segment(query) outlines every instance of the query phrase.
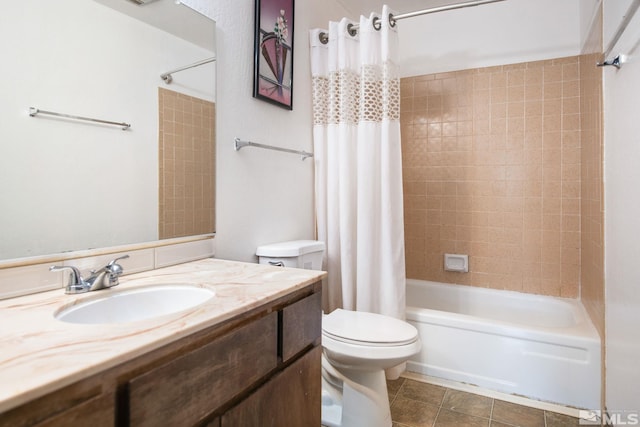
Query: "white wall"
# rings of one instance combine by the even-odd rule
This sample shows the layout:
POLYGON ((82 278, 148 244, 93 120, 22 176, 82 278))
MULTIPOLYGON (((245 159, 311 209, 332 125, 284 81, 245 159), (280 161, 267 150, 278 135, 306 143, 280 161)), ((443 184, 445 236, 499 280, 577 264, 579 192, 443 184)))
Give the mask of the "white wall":
POLYGON ((608 1, 604 2, 606 15, 604 19, 605 20, 603 30, 604 49, 608 48, 619 27, 618 23, 620 23, 634 0, 617 0, 615 1, 608 1))
POLYGON ((532 61, 580 54, 580 0, 508 0, 508 1, 420 16, 399 21, 400 53, 400 69, 403 77, 448 71, 532 61))
MULTIPOLYGON (((159 77, 160 73, 212 56, 210 52, 135 20, 93 1, 69 0, 51 2, 25 0, 17 2, 3 2, 0 17, 0 45, 3 58, 0 111, 0 259, 13 258, 146 241, 157 240, 158 196, 158 124, 157 87, 164 84, 159 77), (113 126, 102 126, 28 115, 29 106, 62 113, 132 123, 131 130, 123 131, 113 126)), ((212 100, 214 79, 202 67, 186 86, 182 74, 172 89, 212 100)))
POLYGON ((214 1, 209 15, 217 22, 218 81, 217 100, 217 196, 216 257, 253 262, 256 247, 263 244, 293 239, 311 239, 315 237, 313 167, 313 159, 302 161, 295 155, 249 147, 237 152, 232 148, 235 137, 260 143, 301 150, 312 151, 312 113, 308 31, 311 27, 323 26, 329 18, 337 19, 345 13, 331 1, 297 0, 295 6, 293 112, 283 109, 252 97, 254 13, 254 0, 214 1))
MULTIPOLYGON (((619 70, 606 66, 604 73, 605 183, 605 299, 606 355, 606 405, 612 415, 618 411, 640 411, 640 371, 637 366, 640 358, 640 273, 638 266, 640 258, 640 192, 638 188, 640 181, 640 121, 638 117, 640 105, 640 50, 637 46, 634 57, 619 70)), ((604 20, 605 48, 614 33, 623 14, 615 2, 604 1, 604 20)))
MULTIPOLYGON (((598 13, 600 9, 603 0, 581 0, 579 6, 580 28, 580 44, 583 48, 590 35, 596 19, 599 19, 600 14, 598 13)), ((586 54, 595 52, 581 52, 586 54)))

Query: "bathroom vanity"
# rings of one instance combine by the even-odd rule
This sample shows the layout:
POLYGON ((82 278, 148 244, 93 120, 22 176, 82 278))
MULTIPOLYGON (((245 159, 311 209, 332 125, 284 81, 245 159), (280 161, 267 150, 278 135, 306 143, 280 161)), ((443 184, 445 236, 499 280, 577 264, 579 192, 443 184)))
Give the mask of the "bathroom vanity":
POLYGON ((62 322, 52 317, 56 310, 110 290, 92 292, 78 296, 66 295, 60 290, 0 301, 0 314, 3 326, 0 336, 0 426, 115 426, 202 425, 219 427, 234 426, 308 426, 320 424, 321 286, 322 272, 207 259, 123 277, 117 289, 163 284, 181 284, 214 290, 215 296, 204 303, 185 311, 136 322, 100 324, 79 324, 62 322))

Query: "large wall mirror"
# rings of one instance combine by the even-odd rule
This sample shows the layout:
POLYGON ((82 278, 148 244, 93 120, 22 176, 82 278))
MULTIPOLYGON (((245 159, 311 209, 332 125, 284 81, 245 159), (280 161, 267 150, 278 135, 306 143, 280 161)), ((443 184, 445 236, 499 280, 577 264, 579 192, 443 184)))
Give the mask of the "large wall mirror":
POLYGON ((3 3, 0 17, 0 42, 4 59, 0 91, 0 260, 12 259, 157 240, 162 238, 214 232, 215 114, 215 61, 176 72, 170 85, 161 79, 161 74, 215 57, 215 22, 175 0, 155 0, 139 6, 131 0, 22 0, 3 3), (30 107, 57 113, 131 124, 129 128, 44 114, 29 115, 30 107))

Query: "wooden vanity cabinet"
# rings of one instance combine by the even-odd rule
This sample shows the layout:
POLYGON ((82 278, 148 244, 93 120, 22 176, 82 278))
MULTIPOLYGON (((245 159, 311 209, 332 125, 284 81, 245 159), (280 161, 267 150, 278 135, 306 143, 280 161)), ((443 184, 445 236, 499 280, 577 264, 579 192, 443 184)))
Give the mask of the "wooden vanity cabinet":
POLYGON ((242 393, 247 386, 255 383, 277 368, 277 313, 274 312, 237 329, 202 347, 189 352, 182 356, 132 379, 128 384, 130 424, 134 426, 151 427, 162 425, 194 425, 215 410, 242 393))
POLYGON ((66 387, 54 393, 47 395, 21 406, 0 414, 0 426, 5 427, 27 426, 34 427, 61 427, 76 426, 109 427, 115 425, 115 394, 107 392, 103 393, 100 387, 92 386, 84 382, 66 387))
POLYGON ((320 425, 321 395, 320 372, 321 348, 321 286, 318 282, 222 323, 184 338, 95 376, 69 386, 0 415, 0 426, 39 426, 43 427, 74 426, 194 426, 227 427, 273 426, 304 427, 320 425))
POLYGON ((321 334, 321 315, 317 316, 318 310, 321 314, 321 293, 316 293, 282 309, 279 313, 281 330, 281 343, 279 351, 282 363, 292 363, 287 367, 273 376, 263 385, 246 398, 222 415, 220 427, 233 427, 256 426, 264 427, 299 426, 304 427, 320 425, 321 413, 321 346, 317 345, 300 356, 301 352, 318 341, 321 334))
POLYGON ((250 426, 271 427, 294 426, 320 426, 321 412, 321 382, 319 373, 321 369, 321 347, 318 346, 297 360, 288 368, 279 373, 245 399, 222 415, 220 427, 237 427, 250 426))
POLYGON ((114 401, 114 394, 101 394, 71 408, 55 416, 46 419, 36 425, 39 427, 58 427, 79 426, 104 427, 113 426, 115 422, 114 401))

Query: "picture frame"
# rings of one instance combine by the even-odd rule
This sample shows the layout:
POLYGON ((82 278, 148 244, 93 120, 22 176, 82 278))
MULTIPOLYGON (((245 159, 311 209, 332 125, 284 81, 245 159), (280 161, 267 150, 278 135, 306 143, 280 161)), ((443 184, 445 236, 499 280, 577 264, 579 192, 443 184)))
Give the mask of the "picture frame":
POLYGON ((294 14, 294 0, 255 0, 254 62, 254 70, 253 93, 254 98, 263 100, 289 110, 293 110, 293 66, 294 14))

